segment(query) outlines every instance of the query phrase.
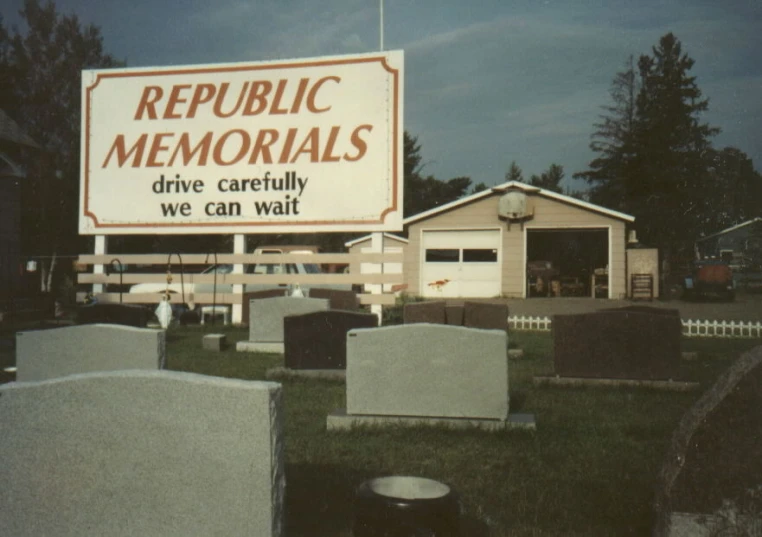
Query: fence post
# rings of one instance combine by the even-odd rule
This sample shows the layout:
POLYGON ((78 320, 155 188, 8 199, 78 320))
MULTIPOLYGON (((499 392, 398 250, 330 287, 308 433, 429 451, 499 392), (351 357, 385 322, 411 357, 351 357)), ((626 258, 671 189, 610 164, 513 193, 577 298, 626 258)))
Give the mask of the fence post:
MULTIPOLYGON (((245 253, 245 234, 234 234, 233 254, 241 254, 245 253)), ((240 324, 243 322, 242 317, 242 312, 243 310, 242 303, 240 303, 231 305, 231 324, 240 324)), ((239 296, 242 300, 244 285, 242 284, 234 284, 232 288, 233 294, 239 296)), ((242 263, 234 263, 232 274, 243 274, 244 272, 242 263)))
MULTIPOLYGON (((107 252, 107 237, 104 235, 96 235, 94 245, 94 255, 105 255, 107 252)), ((104 284, 94 283, 92 286, 92 295, 103 293, 105 286, 104 284)), ((104 274, 104 264, 95 264, 93 267, 93 274, 104 274)))

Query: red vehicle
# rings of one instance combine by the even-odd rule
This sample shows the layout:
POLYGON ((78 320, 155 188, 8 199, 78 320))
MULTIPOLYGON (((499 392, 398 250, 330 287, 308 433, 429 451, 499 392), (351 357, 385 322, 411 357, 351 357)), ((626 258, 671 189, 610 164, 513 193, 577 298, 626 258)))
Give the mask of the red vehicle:
POLYGON ((707 259, 694 262, 692 274, 684 279, 684 298, 689 299, 716 298, 733 301, 735 297, 735 289, 732 270, 727 262, 716 259, 707 259))

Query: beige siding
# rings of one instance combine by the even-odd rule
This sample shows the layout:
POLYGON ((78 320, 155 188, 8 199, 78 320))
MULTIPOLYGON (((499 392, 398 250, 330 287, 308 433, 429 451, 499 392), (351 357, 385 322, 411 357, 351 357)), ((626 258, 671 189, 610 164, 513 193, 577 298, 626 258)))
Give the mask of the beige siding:
MULTIPOLYGON (((402 248, 403 258, 406 258, 408 244, 403 241, 384 236, 384 246, 385 248, 390 246, 402 248)), ((362 249, 371 246, 371 239, 370 237, 365 240, 359 242, 348 248, 348 253, 357 254, 362 253, 362 249)), ((352 274, 360 274, 360 263, 356 262, 352 262, 349 266, 349 272, 352 274)), ((404 267, 402 276, 404 277, 404 267)), ((403 268, 405 265, 403 262, 403 268)))
POLYGON ((409 294, 420 295, 421 237, 424 230, 483 229, 502 228, 502 294, 507 297, 524 297, 525 275, 526 230, 538 228, 609 228, 610 290, 612 299, 626 296, 625 238, 626 222, 567 203, 531 194, 527 196, 527 211, 534 214, 523 226, 519 223, 508 223, 499 219, 497 213, 499 193, 411 224, 408 233, 409 243, 406 250, 403 271, 409 294))

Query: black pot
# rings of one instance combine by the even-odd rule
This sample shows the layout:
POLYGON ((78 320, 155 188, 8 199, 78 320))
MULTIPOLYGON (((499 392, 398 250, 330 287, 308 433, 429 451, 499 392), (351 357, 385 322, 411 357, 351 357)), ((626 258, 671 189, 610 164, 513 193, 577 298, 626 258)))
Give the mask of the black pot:
POLYGON ((460 537, 460 503, 456 492, 448 485, 426 478, 406 476, 390 476, 365 481, 357 489, 354 508, 353 537, 460 537))

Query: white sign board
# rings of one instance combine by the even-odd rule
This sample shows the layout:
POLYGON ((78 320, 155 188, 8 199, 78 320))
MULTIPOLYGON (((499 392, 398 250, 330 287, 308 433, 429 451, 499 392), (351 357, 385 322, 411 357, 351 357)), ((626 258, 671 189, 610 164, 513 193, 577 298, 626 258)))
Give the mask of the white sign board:
POLYGON ((403 124, 403 52, 392 52, 283 61, 178 67, 89 70, 83 72, 80 234, 305 232, 310 231, 390 231, 402 229, 403 124))

